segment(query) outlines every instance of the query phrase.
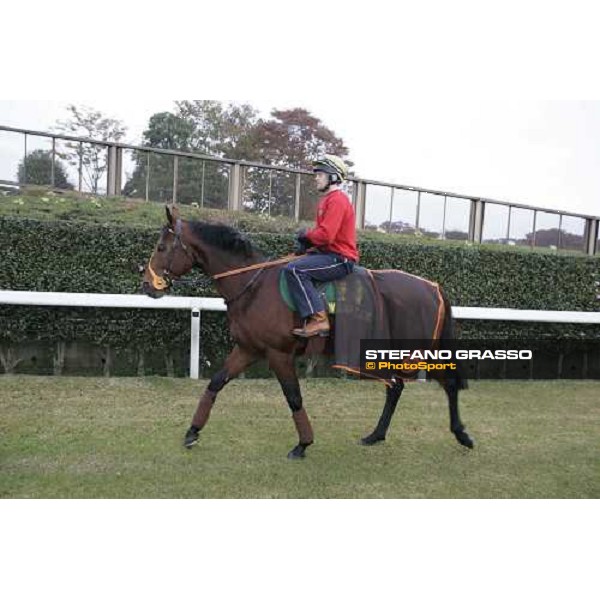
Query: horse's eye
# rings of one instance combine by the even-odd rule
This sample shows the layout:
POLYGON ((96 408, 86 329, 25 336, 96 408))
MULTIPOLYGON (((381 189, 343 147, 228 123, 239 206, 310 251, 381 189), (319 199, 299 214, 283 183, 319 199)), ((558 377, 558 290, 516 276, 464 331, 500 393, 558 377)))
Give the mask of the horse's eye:
POLYGON ((164 252, 165 250, 165 245, 161 243, 161 244, 158 245, 157 250, 160 252, 164 252))

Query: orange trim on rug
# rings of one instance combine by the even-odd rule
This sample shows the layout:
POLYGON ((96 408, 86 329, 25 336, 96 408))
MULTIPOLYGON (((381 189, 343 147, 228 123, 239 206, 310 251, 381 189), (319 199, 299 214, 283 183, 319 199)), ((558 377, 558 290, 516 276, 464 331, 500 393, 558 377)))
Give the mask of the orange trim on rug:
POLYGON ((374 379, 382 383, 388 387, 392 387, 392 384, 387 380, 367 373, 363 373, 362 371, 345 366, 341 365, 331 365, 331 368, 342 369, 351 373, 357 375, 370 378, 370 379, 374 379))
POLYGON ((422 277, 404 271, 399 269, 382 269, 376 270, 371 268, 369 271, 385 273, 386 272, 390 272, 401 273, 406 275, 410 277, 418 279, 429 284, 438 285, 437 283, 422 277))
MULTIPOLYGON (((379 381, 388 387, 392 387, 393 384, 387 379, 382 378, 375 375, 372 375, 353 368, 341 365, 331 365, 331 368, 342 369, 348 371, 353 374, 373 379, 379 381)), ((410 372, 409 374, 405 374, 401 370, 399 373, 402 379, 406 379, 411 380, 416 378, 416 372, 410 372)))
POLYGON ((440 291, 439 284, 435 284, 435 287, 439 303, 438 307, 438 311, 436 323, 433 334, 433 340, 438 340, 440 336, 441 332, 441 327, 443 326, 443 322, 445 315, 445 305, 440 291))

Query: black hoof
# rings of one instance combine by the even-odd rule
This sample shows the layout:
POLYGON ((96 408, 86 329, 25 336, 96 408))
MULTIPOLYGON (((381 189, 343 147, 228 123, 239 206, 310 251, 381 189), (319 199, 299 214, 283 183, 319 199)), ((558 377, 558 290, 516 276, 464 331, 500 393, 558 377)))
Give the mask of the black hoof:
POLYGON ((366 446, 371 446, 381 442, 385 441, 385 436, 379 436, 374 434, 370 434, 360 440, 360 444, 366 446))
POLYGON ((183 445, 190 450, 198 441, 199 435, 199 431, 194 427, 190 427, 190 428, 186 433, 183 445))
POLYGON ((300 443, 296 446, 288 453, 287 458, 292 460, 303 459, 305 458, 305 450, 308 446, 312 444, 312 442, 307 444, 300 443))
POLYGON ((474 442, 470 436, 465 432, 463 431, 464 432, 455 433, 455 436, 458 442, 462 445, 470 449, 474 448, 474 442))

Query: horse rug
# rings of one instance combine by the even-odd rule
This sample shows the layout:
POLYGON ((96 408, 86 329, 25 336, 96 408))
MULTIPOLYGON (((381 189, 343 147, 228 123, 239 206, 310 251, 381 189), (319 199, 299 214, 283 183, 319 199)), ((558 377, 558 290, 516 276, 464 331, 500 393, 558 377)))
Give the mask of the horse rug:
MULTIPOLYGON (((335 315, 334 336, 335 367, 370 377, 368 372, 361 371, 360 339, 431 340, 432 347, 440 337, 445 315, 445 304, 438 284, 400 270, 371 270, 361 267, 355 267, 354 272, 345 277, 331 282, 317 283, 316 290, 323 295, 330 313, 335 315)), ((282 270, 279 281, 280 293, 290 309, 295 311, 295 306, 287 285, 287 281, 282 270)))

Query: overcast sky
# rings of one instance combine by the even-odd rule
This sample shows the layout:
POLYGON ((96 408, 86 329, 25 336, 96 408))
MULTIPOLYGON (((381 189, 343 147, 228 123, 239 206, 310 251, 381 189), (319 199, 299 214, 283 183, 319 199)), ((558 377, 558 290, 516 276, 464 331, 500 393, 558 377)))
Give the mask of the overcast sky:
MULTIPOLYGON (((450 98, 419 100, 377 96, 370 107, 349 97, 346 103, 324 100, 271 102, 249 98, 233 99, 252 103, 266 116, 272 108, 290 108, 296 104, 308 109, 343 138, 348 146, 358 176, 382 181, 442 190, 600 216, 600 101, 555 101, 471 102, 450 98)), ((48 130, 58 119, 66 116, 64 108, 68 101, 1 100, 0 105, 0 124, 26 128, 48 130)), ((150 116, 155 112, 173 109, 173 101, 169 101, 73 99, 77 103, 87 104, 125 122, 129 128, 128 141, 138 144, 150 116)), ((0 133, 0 176, 8 179, 7 164, 16 140, 0 133)))

